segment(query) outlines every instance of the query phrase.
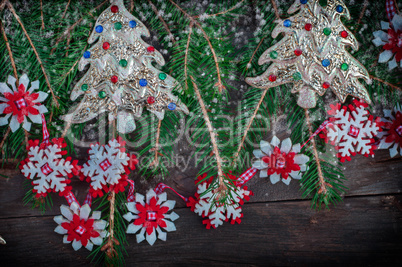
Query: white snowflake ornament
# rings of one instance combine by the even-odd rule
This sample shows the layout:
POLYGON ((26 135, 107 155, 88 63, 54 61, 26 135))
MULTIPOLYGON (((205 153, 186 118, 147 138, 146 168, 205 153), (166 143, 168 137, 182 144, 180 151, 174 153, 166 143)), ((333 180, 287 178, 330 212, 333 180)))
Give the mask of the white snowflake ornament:
POLYGON ((5 97, 0 97, 0 114, 5 114, 5 116, 0 119, 0 126, 9 124, 11 131, 14 132, 19 129, 20 125, 27 131, 30 131, 31 125, 32 123, 42 124, 42 120, 41 115, 48 111, 46 107, 41 103, 47 98, 48 94, 40 91, 35 92, 35 90, 39 89, 39 80, 31 82, 31 86, 28 90, 29 80, 26 74, 20 76, 18 89, 16 86, 16 78, 9 76, 7 82, 11 86, 11 90, 6 83, 0 83, 0 92, 5 97), (10 116, 11 118, 9 123, 10 116), (27 118, 29 118, 29 122, 27 118))
POLYGON ((103 195, 102 189, 106 192, 113 190, 117 193, 124 190, 124 187, 128 184, 127 179, 130 169, 134 169, 134 166, 137 162, 135 155, 129 155, 125 152, 124 143, 121 138, 109 140, 107 144, 103 145, 95 144, 91 144, 91 147, 89 151, 89 160, 84 165, 81 171, 81 180, 85 179, 89 182, 91 187, 90 190, 94 197, 103 195))
POLYGON ((72 243, 73 250, 77 251, 83 246, 90 251, 93 249, 93 245, 97 245, 100 246, 107 235, 107 231, 105 230, 108 224, 106 221, 100 219, 101 215, 101 211, 93 211, 90 217, 91 211, 90 205, 86 204, 81 207, 74 201, 69 207, 65 205, 61 205, 60 209, 62 215, 56 216, 54 217, 54 221, 59 224, 54 231, 65 236, 63 238, 63 243, 72 243))
POLYGON ((28 148, 28 158, 21 162, 20 168, 25 177, 32 180, 33 188, 33 192, 36 193, 36 197, 45 197, 49 191, 57 192, 61 195, 67 194, 71 189, 71 187, 67 186, 70 182, 70 178, 74 175, 78 175, 80 167, 77 165, 78 161, 77 160, 71 161, 70 156, 65 159, 62 156, 68 153, 62 149, 66 147, 63 137, 58 139, 53 139, 49 145, 39 144, 39 140, 34 140, 36 141, 29 140, 28 148))
POLYGON ((353 105, 343 106, 342 109, 340 104, 332 105, 328 113, 331 117, 329 119, 331 123, 320 137, 325 139, 326 142, 331 142, 332 145, 335 145, 335 149, 338 151, 337 155, 342 163, 346 160, 350 161, 352 156, 356 155, 358 153, 367 157, 374 154, 374 150, 376 149, 374 137, 381 131, 381 125, 380 118, 374 119, 365 108, 367 108, 368 104, 353 99, 353 105))
POLYGON ((373 32, 374 38, 373 43, 377 46, 382 46, 384 50, 379 56, 378 63, 384 63, 388 62, 388 69, 391 70, 398 66, 399 63, 402 68, 402 16, 396 14, 392 20, 392 24, 382 21, 381 22, 381 26, 382 30, 377 31, 373 32))
POLYGON ((129 212, 122 216, 130 223, 127 228, 126 232, 129 234, 136 234, 137 243, 139 243, 146 239, 149 244, 153 245, 158 237, 161 240, 166 241, 167 232, 175 231, 176 228, 173 222, 179 217, 175 212, 167 213, 173 209, 175 205, 175 201, 171 200, 167 200, 167 193, 162 193, 158 195, 151 188, 146 195, 146 202, 144 196, 138 193, 135 195, 135 202, 126 203, 129 212))
MULTIPOLYGON (((198 182, 204 180, 207 174, 205 174, 196 179, 196 184, 198 183, 197 191, 194 198, 190 197, 187 205, 192 208, 190 209, 200 216, 204 217, 203 224, 206 224, 206 228, 210 229, 211 227, 216 228, 224 223, 223 222, 231 220, 232 224, 236 223, 241 223, 241 218, 243 217, 241 205, 243 206, 244 200, 249 200, 249 198, 253 193, 245 187, 236 186, 231 195, 232 197, 226 198, 225 203, 219 202, 218 206, 216 200, 220 197, 212 190, 208 190, 211 185, 212 187, 212 178, 201 183, 198 182)), ((227 176, 234 181, 238 180, 236 176, 229 174, 227 176)))
POLYGON ((402 156, 402 148, 401 150, 402 142, 402 106, 398 103, 393 110, 384 110, 384 117, 386 117, 382 119, 383 124, 382 127, 382 132, 378 133, 377 138, 381 139, 380 140, 379 149, 389 149, 390 155, 391 158, 399 154, 402 156))
POLYGON ((309 157, 303 154, 300 154, 300 144, 292 145, 290 138, 285 139, 281 142, 275 135, 270 143, 263 140, 260 143, 260 149, 254 150, 253 153, 258 160, 253 163, 253 168, 260 170, 260 178, 265 178, 269 176, 272 184, 275 184, 281 180, 288 186, 290 182, 290 177, 300 180, 302 177, 301 173, 307 170, 306 164, 309 160, 309 157))

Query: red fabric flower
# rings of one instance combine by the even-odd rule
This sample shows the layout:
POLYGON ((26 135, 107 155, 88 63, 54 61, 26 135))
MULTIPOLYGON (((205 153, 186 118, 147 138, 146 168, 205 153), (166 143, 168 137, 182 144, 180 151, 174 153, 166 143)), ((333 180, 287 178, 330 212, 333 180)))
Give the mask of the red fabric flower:
POLYGON ((73 215, 73 220, 69 222, 65 222, 60 225, 69 232, 67 234, 68 236, 66 240, 70 242, 74 240, 81 241, 81 242, 84 247, 87 246, 88 242, 91 237, 97 237, 101 234, 94 230, 94 219, 89 219, 85 221, 84 219, 80 219, 80 217, 76 214, 73 215))
POLYGON ((395 58, 397 62, 400 62, 402 58, 402 33, 400 30, 396 31, 392 28, 389 28, 388 31, 388 43, 383 46, 384 49, 387 50, 391 50, 394 54, 395 52, 395 58))
POLYGON ((395 121, 394 119, 391 123, 387 121, 384 125, 385 130, 390 134, 386 136, 385 142, 387 143, 391 143, 396 142, 394 143, 399 143, 400 146, 402 146, 402 138, 401 134, 402 128, 402 114, 399 110, 395 115, 395 121))
POLYGON ((146 231, 148 235, 150 235, 158 225, 163 228, 167 226, 164 220, 164 214, 165 214, 169 211, 169 207, 160 207, 160 205, 157 205, 157 201, 156 197, 154 197, 149 201, 150 203, 149 204, 145 203, 145 206, 139 203, 136 204, 136 208, 140 213, 138 214, 140 218, 136 219, 134 222, 135 225, 141 225, 146 228, 146 231))
POLYGON ((275 147, 273 153, 269 157, 267 156, 262 159, 269 158, 269 164, 268 171, 268 175, 271 175, 275 173, 279 174, 283 177, 281 178, 287 179, 289 175, 292 171, 300 171, 300 167, 298 164, 294 163, 294 158, 296 154, 297 153, 291 152, 287 154, 279 149, 279 147, 275 147))
POLYGON ((12 113, 12 115, 16 115, 19 123, 21 123, 24 121, 24 117, 28 115, 29 113, 33 115, 37 115, 39 114, 38 110, 34 107, 37 103, 32 102, 37 99, 39 95, 38 93, 31 93, 27 92, 25 86, 22 84, 20 84, 17 92, 11 93, 4 93, 4 97, 9 101, 5 103, 9 105, 4 109, 3 113, 6 114, 12 113))

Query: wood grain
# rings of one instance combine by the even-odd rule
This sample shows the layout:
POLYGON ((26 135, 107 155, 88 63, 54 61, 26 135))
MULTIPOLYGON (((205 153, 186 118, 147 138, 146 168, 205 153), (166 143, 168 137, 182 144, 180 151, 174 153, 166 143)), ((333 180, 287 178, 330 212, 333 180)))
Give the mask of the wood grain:
MULTIPOLYGON (((244 217, 240 225, 226 224, 215 230, 207 230, 201 223, 201 219, 187 208, 175 209, 180 216, 176 223, 177 231, 169 234, 166 242, 158 240, 152 247, 145 243, 136 244, 135 235, 128 235, 128 255, 126 259, 127 265, 154 266, 169 265, 259 265, 323 265, 359 264, 382 265, 387 264, 398 265, 402 264, 400 253, 402 249, 402 229, 401 196, 388 196, 348 197, 344 202, 335 208, 317 213, 311 210, 309 201, 293 201, 266 203, 253 203, 244 205, 244 217)), ((56 225, 51 216, 0 219, 0 232, 7 241, 7 245, 0 248, 0 255, 2 266, 39 265, 43 266, 66 265, 88 265, 87 252, 82 249, 75 253, 70 245, 62 245, 62 236, 53 232, 56 225)))

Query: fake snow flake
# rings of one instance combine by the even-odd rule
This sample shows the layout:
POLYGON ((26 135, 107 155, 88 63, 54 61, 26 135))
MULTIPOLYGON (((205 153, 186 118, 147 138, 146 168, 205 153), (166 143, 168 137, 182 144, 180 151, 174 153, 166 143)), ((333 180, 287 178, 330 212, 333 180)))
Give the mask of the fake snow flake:
POLYGON ((126 232, 129 234, 134 234, 140 232, 136 235, 137 243, 139 243, 146 239, 149 244, 153 245, 158 237, 161 240, 166 241, 167 234, 162 229, 168 232, 175 231, 176 228, 173 222, 179 217, 175 212, 167 213, 173 209, 175 205, 175 201, 171 200, 167 200, 167 193, 162 193, 158 195, 151 188, 146 195, 146 202, 143 195, 136 193, 135 202, 126 203, 129 212, 123 216, 128 222, 132 222, 128 226, 126 232))
POLYGON ((381 23, 382 30, 377 31, 373 32, 374 38, 373 43, 377 46, 382 46, 384 50, 379 56, 378 63, 384 63, 388 62, 388 69, 391 70, 398 66, 399 62, 402 68, 402 16, 397 14, 393 18, 391 24, 383 21, 381 23))
POLYGON ((6 83, 0 83, 0 92, 5 97, 0 97, 0 114, 6 114, 4 117, 0 118, 0 126, 9 124, 11 131, 14 132, 19 129, 20 125, 26 130, 29 131, 32 123, 27 120, 27 116, 33 123, 42 124, 41 114, 47 113, 47 109, 44 105, 40 104, 47 98, 48 94, 40 91, 36 93, 33 91, 39 88, 39 80, 31 82, 31 86, 28 91, 29 78, 25 74, 20 77, 18 89, 16 86, 16 78, 9 76, 7 82, 11 86, 11 90, 6 83), (11 116, 10 122, 8 121, 11 116))
POLYGON ((300 154, 300 144, 293 145, 289 137, 281 142, 275 135, 270 143, 262 140, 260 144, 261 149, 255 150, 253 152, 254 156, 259 159, 255 162, 252 167, 260 170, 260 178, 265 178, 269 176, 272 184, 276 184, 280 180, 288 186, 290 182, 290 177, 298 180, 302 178, 301 172, 306 172, 306 164, 309 160, 309 157, 303 154, 300 154))
POLYGON ((353 100, 353 105, 343 106, 341 109, 341 104, 331 105, 332 109, 328 111, 330 118, 331 125, 328 125, 327 127, 320 136, 320 137, 325 139, 326 142, 331 142, 332 145, 335 145, 335 149, 338 151, 337 155, 342 163, 346 160, 350 161, 352 156, 354 156, 358 153, 367 157, 374 154, 373 150, 375 150, 374 139, 378 132, 382 131, 380 127, 382 124, 379 117, 374 120, 373 115, 369 115, 369 111, 364 108, 368 108, 368 104, 361 102, 357 100, 353 100))
POLYGON ((69 207, 65 205, 61 205, 60 209, 62 215, 56 216, 54 217, 54 221, 59 224, 54 231, 65 236, 63 238, 63 243, 72 243, 72 248, 76 251, 83 246, 90 251, 93 249, 93 245, 97 245, 100 246, 107 235, 107 231, 105 229, 108 224, 106 221, 100 219, 101 215, 101 211, 93 211, 91 217, 89 217, 91 210, 90 206, 86 204, 81 207, 74 201, 69 207))
POLYGON ((135 166, 138 162, 135 155, 130 155, 126 153, 124 148, 125 142, 119 138, 110 140, 107 145, 92 144, 89 153, 89 160, 84 165, 82 169, 82 174, 80 178, 82 180, 86 179, 87 182, 90 182, 90 191, 94 197, 103 195, 103 190, 106 192, 113 190, 117 193, 124 190, 124 187, 128 184, 127 179, 130 169, 135 169, 135 166))
POLYGON ((395 157, 398 153, 398 149, 400 150, 399 153, 402 157, 402 148, 401 150, 402 144, 402 106, 398 103, 393 110, 384 110, 384 117, 386 117, 382 119, 383 124, 382 129, 383 131, 376 136, 380 139, 379 149, 389 149, 390 157, 395 157))
MULTIPOLYGON (((215 187, 217 183, 212 184, 213 178, 212 176, 208 181, 200 182, 206 179, 207 174, 198 177, 195 183, 198 184, 197 191, 194 198, 190 197, 187 206, 191 207, 192 211, 206 219, 202 223, 206 224, 206 228, 210 229, 211 227, 216 228, 225 221, 231 220, 231 224, 238 223, 240 224, 243 216, 241 206, 244 202, 244 200, 248 201, 250 196, 254 194, 247 190, 247 186, 242 187, 237 186, 232 190, 231 197, 226 198, 223 204, 219 199, 218 193, 215 193, 210 187, 215 187)), ((236 176, 230 174, 226 174, 231 180, 235 181, 237 180, 236 176)))
POLYGON ((29 140, 28 148, 28 158, 22 161, 20 168, 25 177, 32 180, 33 192, 36 193, 36 197, 43 197, 47 195, 47 192, 59 192, 60 195, 65 195, 72 189, 66 185, 70 183, 70 178, 74 175, 78 175, 80 167, 77 165, 78 161, 77 160, 71 161, 70 156, 65 159, 61 156, 66 155, 67 151, 61 150, 67 146, 63 138, 55 139, 46 146, 43 144, 39 145, 39 140, 34 140, 36 141, 29 140))

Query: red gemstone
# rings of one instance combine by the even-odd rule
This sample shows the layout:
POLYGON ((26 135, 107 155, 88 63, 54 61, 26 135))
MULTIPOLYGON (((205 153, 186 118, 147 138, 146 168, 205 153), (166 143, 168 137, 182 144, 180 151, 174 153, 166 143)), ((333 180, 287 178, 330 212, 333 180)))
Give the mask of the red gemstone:
POLYGON ((154 52, 155 50, 156 49, 152 46, 149 46, 147 49, 148 52, 154 52))
POLYGON ((118 77, 115 75, 114 74, 111 78, 111 82, 113 83, 117 83, 118 81, 118 77))
POLYGON ((341 37, 346 38, 348 37, 348 32, 346 31, 342 31, 341 33, 341 37))
POLYGON ((302 54, 302 50, 300 49, 296 49, 294 52, 296 56, 300 56, 302 54))
POLYGON ((306 24, 305 25, 305 30, 310 31, 311 31, 312 27, 312 24, 308 23, 306 24))
POLYGON ((151 96, 150 97, 149 96, 147 100, 148 104, 151 104, 155 103, 155 98, 151 96))
POLYGON ((270 76, 269 74, 269 80, 272 82, 276 81, 277 77, 275 75, 271 74, 270 76))
POLYGON ((108 42, 104 42, 103 45, 103 49, 106 50, 110 48, 110 44, 108 42))
POLYGON ((330 83, 326 82, 325 81, 322 85, 322 86, 324 89, 328 89, 330 87, 330 83))
POLYGON ((119 12, 119 9, 117 5, 113 5, 112 7, 111 5, 111 11, 112 13, 116 13, 119 12))

